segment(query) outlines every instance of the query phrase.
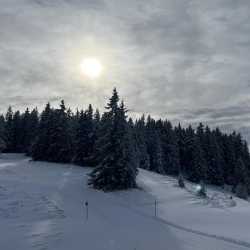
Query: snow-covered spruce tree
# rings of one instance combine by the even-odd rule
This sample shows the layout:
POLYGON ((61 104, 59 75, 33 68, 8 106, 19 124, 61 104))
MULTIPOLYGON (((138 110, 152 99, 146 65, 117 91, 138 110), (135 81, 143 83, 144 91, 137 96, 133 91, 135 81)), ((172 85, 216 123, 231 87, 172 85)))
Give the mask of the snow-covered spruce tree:
POLYGON ((100 131, 98 140, 96 144, 97 149, 98 161, 99 162, 96 168, 91 172, 89 182, 94 188, 106 191, 111 191, 116 190, 127 189, 136 187, 137 161, 135 157, 134 147, 132 145, 132 140, 131 135, 126 118, 126 111, 123 102, 119 105, 119 97, 115 88, 113 94, 108 103, 106 108, 107 110, 103 115, 100 126, 100 131))

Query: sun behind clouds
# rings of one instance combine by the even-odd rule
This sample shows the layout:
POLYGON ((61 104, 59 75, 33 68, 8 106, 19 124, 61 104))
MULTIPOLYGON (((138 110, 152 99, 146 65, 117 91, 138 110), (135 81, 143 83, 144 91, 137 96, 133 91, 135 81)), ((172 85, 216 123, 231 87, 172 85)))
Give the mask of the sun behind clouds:
POLYGON ((90 58, 85 58, 81 61, 80 66, 81 72, 86 76, 91 79, 94 79, 100 77, 101 73, 102 75, 103 67, 100 61, 96 58, 88 57, 90 58))

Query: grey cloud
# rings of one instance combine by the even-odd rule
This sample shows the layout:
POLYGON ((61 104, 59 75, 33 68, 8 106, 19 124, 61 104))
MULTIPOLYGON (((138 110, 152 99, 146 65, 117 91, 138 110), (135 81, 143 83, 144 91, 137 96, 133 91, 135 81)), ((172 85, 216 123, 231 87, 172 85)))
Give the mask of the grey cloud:
POLYGON ((245 0, 213 0, 209 1, 187 0, 130 0, 124 1, 114 0, 0 0, 0 61, 1 111, 11 104, 25 106, 40 106, 51 100, 56 103, 62 97, 72 106, 84 106, 91 102, 96 106, 102 107, 114 84, 118 88, 133 114, 150 113, 156 117, 162 117, 186 123, 194 123, 200 120, 214 126, 218 125, 227 129, 238 129, 248 136, 249 119, 248 114, 250 99, 250 63, 249 59, 250 49, 250 2, 245 0), (100 57, 106 68, 103 76, 94 83, 82 77, 77 69, 80 58, 86 55, 100 57))

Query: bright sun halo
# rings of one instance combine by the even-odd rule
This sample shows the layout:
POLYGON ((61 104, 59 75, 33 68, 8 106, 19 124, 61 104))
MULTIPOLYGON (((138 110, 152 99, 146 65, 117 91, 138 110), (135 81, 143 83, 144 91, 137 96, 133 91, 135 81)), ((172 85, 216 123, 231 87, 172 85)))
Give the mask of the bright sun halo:
POLYGON ((82 60, 80 66, 82 73, 86 76, 92 79, 98 78, 101 74, 103 70, 103 67, 101 63, 98 59, 94 58, 86 58, 82 60))

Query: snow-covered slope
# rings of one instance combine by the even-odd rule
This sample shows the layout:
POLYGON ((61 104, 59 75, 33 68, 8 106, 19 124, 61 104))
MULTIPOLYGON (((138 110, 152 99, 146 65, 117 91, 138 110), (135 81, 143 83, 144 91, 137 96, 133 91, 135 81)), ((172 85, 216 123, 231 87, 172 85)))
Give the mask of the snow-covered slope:
POLYGON ((105 193, 93 190, 87 186, 87 174, 90 169, 69 165, 36 162, 32 162, 26 157, 19 155, 2 155, 0 161, 0 250, 28 250, 32 249, 45 250, 76 250, 80 249, 93 250, 162 250, 170 249, 211 250, 250 249, 250 221, 250 203, 236 199, 237 205, 233 207, 228 206, 227 199, 223 193, 211 190, 209 195, 217 193, 213 200, 206 202, 196 198, 192 192, 192 184, 188 185, 188 191, 177 188, 174 179, 162 176, 141 170, 137 180, 142 189, 123 192, 105 193), (86 200, 89 204, 89 212, 87 220, 85 205, 86 200), (154 202, 157 198, 157 217, 155 217, 154 202))
POLYGON ((210 187, 207 190, 208 198, 205 199, 197 197, 196 192, 196 185, 191 183, 186 183, 186 189, 180 189, 177 185, 177 180, 173 178, 152 173, 144 170, 140 170, 139 181, 140 186, 148 193, 152 194, 158 202, 158 216, 175 227, 180 228, 186 231, 191 231, 200 234, 223 239, 234 242, 245 242, 250 248, 250 202, 234 197, 231 201, 232 194, 223 191, 218 188, 210 187))

